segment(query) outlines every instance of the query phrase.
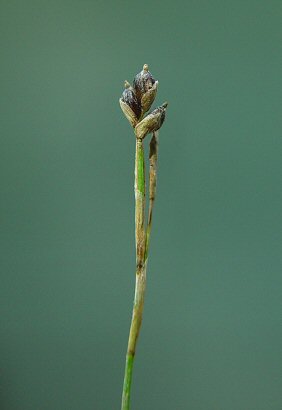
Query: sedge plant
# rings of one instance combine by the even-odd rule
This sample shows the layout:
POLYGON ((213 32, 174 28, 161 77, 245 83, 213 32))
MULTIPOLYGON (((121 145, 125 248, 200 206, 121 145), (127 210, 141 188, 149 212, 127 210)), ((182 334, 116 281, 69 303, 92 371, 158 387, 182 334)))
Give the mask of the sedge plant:
POLYGON ((135 291, 132 316, 130 328, 126 358, 121 410, 130 410, 130 396, 134 358, 135 357, 136 347, 142 321, 146 283, 146 274, 152 222, 153 210, 156 192, 157 168, 158 146, 158 137, 159 131, 165 119, 167 104, 166 102, 148 114, 145 114, 149 111, 156 96, 158 86, 158 82, 154 79, 149 71, 147 63, 145 64, 142 71, 136 75, 133 81, 133 86, 127 81, 125 81, 125 88, 119 101, 122 110, 134 130, 136 147, 135 154, 135 181, 134 185, 135 199, 135 233, 136 255, 135 291), (144 149, 143 145, 145 137, 149 134, 151 134, 149 153, 149 195, 148 214, 147 223, 145 220, 146 198, 145 168, 144 149))

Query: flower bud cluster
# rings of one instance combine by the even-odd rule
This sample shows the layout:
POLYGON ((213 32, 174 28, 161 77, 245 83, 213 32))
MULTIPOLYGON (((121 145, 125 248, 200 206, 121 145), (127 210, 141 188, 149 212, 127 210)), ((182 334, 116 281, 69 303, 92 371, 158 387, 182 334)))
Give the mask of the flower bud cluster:
POLYGON ((133 81, 133 87, 125 80, 125 88, 119 101, 121 108, 131 125, 135 129, 136 137, 142 139, 149 133, 156 131, 160 128, 165 118, 165 114, 167 103, 166 103, 154 110, 146 116, 145 115, 152 105, 155 99, 157 91, 158 83, 152 76, 152 75, 149 71, 147 63, 145 64, 142 71, 136 75, 133 81))

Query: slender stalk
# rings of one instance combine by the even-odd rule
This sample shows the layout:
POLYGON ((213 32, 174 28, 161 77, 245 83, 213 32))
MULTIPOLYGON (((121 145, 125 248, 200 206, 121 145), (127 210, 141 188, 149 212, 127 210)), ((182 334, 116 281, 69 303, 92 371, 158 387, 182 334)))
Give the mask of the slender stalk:
POLYGON ((132 378, 133 366, 134 360, 137 341, 142 321, 144 303, 144 299, 146 284, 146 266, 144 265, 142 269, 138 270, 136 273, 136 277, 135 292, 133 312, 132 317, 127 350, 124 380, 123 388, 122 403, 122 410, 130 410, 130 397, 132 378))
POLYGON ((134 77, 133 87, 125 80, 125 88, 119 101, 122 111, 134 129, 136 140, 135 171, 135 231, 136 253, 136 271, 135 292, 132 316, 127 349, 125 371, 122 398, 122 405, 121 410, 130 410, 130 395, 134 360, 137 342, 142 321, 146 283, 146 272, 151 231, 153 210, 155 198, 156 188, 157 157, 158 147, 158 136, 157 132, 164 122, 166 113, 167 103, 164 103, 150 113, 146 115, 152 105, 156 95, 158 83, 152 76, 148 69, 148 65, 144 63, 143 70, 134 77), (149 178, 149 209, 147 225, 145 229, 145 169, 143 143, 144 138, 153 132, 150 147, 149 161, 150 165, 149 178))
POLYGON ((134 186, 135 196, 135 231, 136 253, 136 263, 137 269, 142 267, 144 263, 145 245, 145 185, 145 168, 144 157, 143 140, 136 138, 136 144, 135 167, 135 182, 134 186))
POLYGON ((143 143, 141 139, 136 138, 135 172, 135 227, 136 249, 136 277, 134 303, 126 357, 125 374, 124 379, 121 410, 129 410, 130 406, 130 391, 132 379, 132 373, 135 353, 137 341, 142 321, 146 280, 145 246, 146 244, 145 237, 145 229, 144 225, 145 221, 145 173, 144 156, 143 143))

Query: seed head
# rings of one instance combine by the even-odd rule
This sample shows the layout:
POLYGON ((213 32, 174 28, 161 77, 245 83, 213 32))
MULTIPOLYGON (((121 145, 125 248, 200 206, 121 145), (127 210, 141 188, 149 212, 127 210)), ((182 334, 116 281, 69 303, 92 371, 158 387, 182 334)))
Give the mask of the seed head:
POLYGON ((126 117, 129 121, 133 127, 135 127, 141 115, 141 107, 138 101, 134 90, 126 80, 124 84, 125 88, 119 101, 120 103, 121 108, 123 111, 126 117))
POLYGON ((140 103, 143 114, 149 110, 155 98, 157 90, 158 82, 154 79, 149 71, 148 65, 144 64, 142 71, 136 75, 133 81, 133 87, 135 91, 137 98, 140 103))
POLYGON ((141 114, 141 109, 140 104, 139 104, 135 93, 134 90, 129 83, 130 82, 125 81, 124 87, 125 85, 125 89, 123 92, 122 97, 121 97, 124 102, 130 106, 130 107, 134 112, 137 118, 139 118, 141 114))

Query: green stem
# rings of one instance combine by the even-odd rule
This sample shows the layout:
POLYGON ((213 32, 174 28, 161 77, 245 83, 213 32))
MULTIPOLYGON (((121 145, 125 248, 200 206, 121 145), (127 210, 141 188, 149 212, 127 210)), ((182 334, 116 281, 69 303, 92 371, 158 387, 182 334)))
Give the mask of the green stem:
POLYGON ((135 231, 136 253, 136 264, 137 268, 141 268, 144 262, 145 246, 145 226, 144 228, 145 220, 145 169, 144 156, 143 141, 140 139, 136 139, 136 145, 135 168, 135 182, 134 186, 135 194, 135 231))
POLYGON ((145 173, 144 156, 143 143, 141 139, 136 139, 135 173, 135 227, 136 249, 136 277, 134 303, 127 350, 125 370, 123 389, 121 410, 130 410, 130 391, 132 379, 133 365, 137 341, 142 321, 146 283, 145 246, 146 248, 145 230, 144 226, 145 218, 145 173))
POLYGON ((130 392, 132 380, 133 365, 134 361, 135 354, 137 341, 142 321, 144 303, 144 299, 146 283, 146 266, 136 272, 136 281, 134 302, 132 318, 130 329, 126 359, 125 371, 123 388, 122 403, 121 410, 130 410, 130 392))
POLYGON ((130 403, 130 393, 132 378, 133 364, 134 360, 134 356, 132 355, 127 354, 126 357, 125 373, 124 380, 123 390, 122 403, 122 410, 126 410, 129 409, 130 403))

